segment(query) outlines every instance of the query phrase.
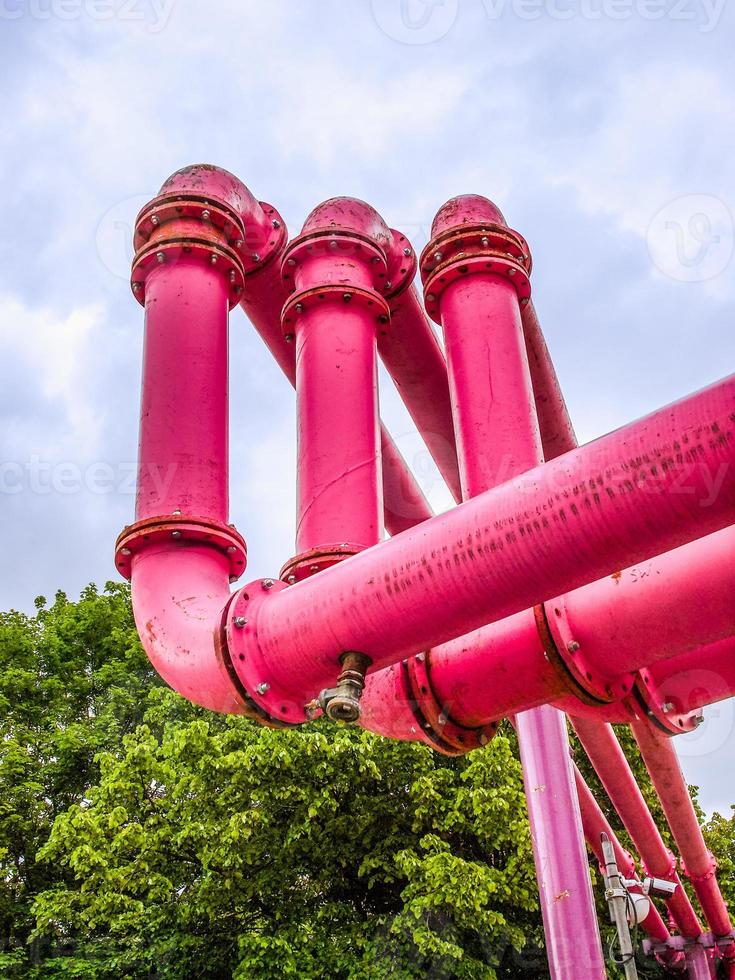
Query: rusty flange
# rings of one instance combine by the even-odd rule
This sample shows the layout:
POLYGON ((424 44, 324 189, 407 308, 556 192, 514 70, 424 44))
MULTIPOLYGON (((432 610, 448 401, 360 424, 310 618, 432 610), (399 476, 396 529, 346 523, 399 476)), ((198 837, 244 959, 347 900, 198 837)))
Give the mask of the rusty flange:
POLYGON ((293 701, 293 695, 280 690, 271 675, 270 666, 263 654, 258 641, 257 623, 259 612, 265 602, 287 586, 276 579, 262 579, 250 583, 236 593, 227 610, 225 628, 226 646, 232 666, 242 686, 262 718, 279 727, 290 727, 301 724, 308 720, 303 702, 293 701))
POLYGON ((148 518, 126 527, 118 537, 115 550, 115 563, 119 573, 130 580, 133 556, 153 544, 165 541, 185 546, 192 543, 209 545, 223 552, 229 559, 231 581, 236 581, 244 572, 247 562, 247 550, 245 541, 234 527, 186 515, 175 514, 148 518))
POLYGON ((308 289, 292 294, 284 306, 281 318, 282 328, 287 337, 294 335, 296 322, 303 313, 316 309, 321 305, 336 302, 343 306, 363 307, 374 317, 376 329, 381 335, 386 334, 390 323, 390 309, 386 300, 381 296, 372 290, 331 284, 308 289))
POLYGON ((287 561, 282 568, 279 576, 281 580, 290 585, 307 578, 332 566, 355 554, 365 550, 368 546, 351 543, 342 543, 338 544, 319 546, 295 556, 287 561))
MULTIPOLYGON (((294 238, 289 245, 283 257, 281 269, 283 278, 293 290, 297 287, 293 283, 295 270, 302 261, 314 258, 332 257, 343 260, 370 263, 373 288, 380 294, 384 292, 388 274, 388 261, 385 251, 374 242, 370 237, 348 229, 331 228, 306 233, 294 238)), ((339 282, 346 288, 351 287, 349 282, 339 282)))
POLYGON ((412 709, 419 725, 429 738, 436 750, 447 755, 463 755, 472 750, 487 744, 497 731, 497 723, 493 722, 479 728, 468 728, 452 718, 447 706, 441 704, 432 687, 430 673, 430 653, 421 653, 403 662, 412 709))
POLYGON ((681 706, 672 701, 667 701, 658 687, 652 674, 646 668, 635 673, 633 688, 627 700, 627 704, 636 717, 647 723, 657 732, 672 736, 696 730, 703 721, 702 709, 691 711, 681 710, 681 706))
POLYGON ((450 283, 470 274, 478 272, 493 273, 507 278, 514 286, 522 306, 529 301, 531 293, 530 277, 532 262, 527 243, 519 233, 501 225, 489 223, 449 229, 434 237, 422 252, 420 263, 427 313, 435 322, 440 323, 439 303, 442 292, 450 283))

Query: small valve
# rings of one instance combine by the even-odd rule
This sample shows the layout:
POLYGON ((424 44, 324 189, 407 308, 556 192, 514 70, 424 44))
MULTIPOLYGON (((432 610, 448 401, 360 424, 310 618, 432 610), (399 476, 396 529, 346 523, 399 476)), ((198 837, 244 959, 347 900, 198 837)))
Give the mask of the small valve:
POLYGON ((340 658, 342 670, 338 678, 336 687, 321 691, 317 700, 318 705, 332 721, 353 724, 359 720, 361 712, 360 701, 364 688, 366 672, 372 661, 367 655, 353 651, 347 651, 340 658))

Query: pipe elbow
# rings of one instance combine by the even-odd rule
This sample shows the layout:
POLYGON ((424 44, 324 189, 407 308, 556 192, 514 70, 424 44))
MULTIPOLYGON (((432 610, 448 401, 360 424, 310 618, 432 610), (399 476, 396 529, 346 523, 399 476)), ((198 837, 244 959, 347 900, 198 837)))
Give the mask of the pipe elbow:
POLYGON ((475 194, 465 194, 453 198, 448 201, 439 209, 432 223, 431 235, 433 239, 446 232, 455 230, 464 225, 477 225, 488 224, 506 226, 506 221, 501 211, 494 203, 484 196, 475 194))
POLYGON ((179 545, 161 542, 152 544, 134 555, 132 562, 132 600, 135 622, 144 648, 153 666, 166 683, 185 698, 202 707, 221 713, 249 714, 246 697, 230 665, 223 630, 223 616, 230 601, 229 578, 229 563, 226 555, 208 545, 185 544, 179 545))
POLYGON ((361 200, 349 197, 336 197, 327 200, 316 206, 306 219, 302 231, 303 237, 321 233, 345 233, 359 236, 368 240, 385 252, 389 249, 392 239, 391 231, 380 215, 372 206, 361 200))

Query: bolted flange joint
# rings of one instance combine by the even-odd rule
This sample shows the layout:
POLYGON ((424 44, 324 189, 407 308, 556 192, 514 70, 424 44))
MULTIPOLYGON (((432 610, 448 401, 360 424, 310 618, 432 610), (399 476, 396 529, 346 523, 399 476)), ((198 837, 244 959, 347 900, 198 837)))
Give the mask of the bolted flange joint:
POLYGON ((424 289, 425 306, 428 314, 435 322, 440 323, 440 301, 442 293, 449 284, 474 273, 490 273, 507 279, 514 285, 521 307, 528 303, 531 293, 530 279, 532 263, 529 247, 523 236, 506 226, 499 211, 486 199, 471 195, 449 202, 439 213, 432 229, 432 239, 422 252, 419 265, 424 289))
POLYGON ((323 571, 349 557, 366 549, 366 545, 343 542, 338 544, 320 546, 301 553, 288 560, 281 569, 280 579, 290 585, 323 571))
POLYGON ((230 174, 217 168, 200 165, 181 170, 165 183, 161 193, 143 208, 136 219, 134 238, 135 253, 131 279, 132 290, 137 300, 144 306, 147 279, 158 269, 188 257, 214 268, 226 278, 229 284, 229 304, 232 309, 242 298, 245 278, 257 272, 283 249, 287 233, 285 225, 275 208, 264 202, 257 202, 245 187, 230 174))
POLYGON ((403 661, 404 685, 413 714, 422 733, 422 741, 428 742, 436 751, 449 756, 460 756, 485 745, 494 737, 498 728, 497 722, 492 722, 478 728, 471 728, 455 720, 450 713, 450 706, 442 703, 436 695, 431 683, 431 660, 429 651, 403 661))
POLYGON ((650 726, 656 733, 671 736, 695 731, 704 721, 703 709, 687 710, 678 699, 668 700, 658 686, 649 670, 642 669, 635 673, 632 690, 625 702, 633 715, 650 726))
POLYGON ((317 699, 317 705, 332 721, 349 724, 354 724, 359 720, 361 713, 360 701, 364 690, 366 672, 372 662, 370 657, 357 651, 346 651, 340 658, 341 670, 334 688, 322 690, 317 699))
POLYGON ((190 545, 208 545, 224 553, 229 561, 231 582, 236 581, 244 572, 247 562, 247 549, 245 541, 233 526, 176 513, 171 515, 157 516, 144 519, 124 528, 117 540, 115 548, 115 565, 120 575, 129 580, 131 576, 133 558, 151 546, 165 542, 178 547, 190 545))

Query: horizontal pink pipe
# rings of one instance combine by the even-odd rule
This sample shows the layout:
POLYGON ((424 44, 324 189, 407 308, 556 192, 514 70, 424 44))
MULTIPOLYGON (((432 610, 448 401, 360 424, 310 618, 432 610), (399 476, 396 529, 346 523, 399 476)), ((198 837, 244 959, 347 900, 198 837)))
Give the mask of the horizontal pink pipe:
POLYGON ((181 256, 177 261, 161 264, 150 275, 146 284, 144 363, 143 370, 136 519, 172 514, 175 510, 202 518, 225 522, 228 508, 227 339, 229 285, 222 272, 190 256, 181 256))
POLYGON ((408 289, 391 299, 391 328, 377 339, 379 353, 399 393, 440 472, 456 501, 462 500, 445 358, 433 329, 424 311, 415 287, 411 285, 408 289))
POLYGON ((573 719, 573 726, 594 768, 644 863, 647 874, 676 882, 678 886, 673 896, 667 899, 667 905, 682 935, 694 939, 702 933, 702 928, 675 869, 675 858, 666 847, 620 745, 611 727, 577 717, 573 719))
MULTIPOLYGON (((671 740, 654 732, 649 725, 635 721, 631 727, 682 858, 686 873, 698 898, 710 928, 716 937, 730 935, 734 929, 715 875, 716 863, 714 857, 707 849, 694 807, 671 740)), ((730 954, 735 959, 735 949, 731 948, 730 954)))
POLYGON ((372 658, 376 669, 497 620, 571 589, 726 526, 735 520, 735 378, 731 378, 516 478, 304 582, 273 596, 261 612, 257 638, 279 684, 294 692, 317 693, 332 674, 342 651, 359 650, 372 658))
MULTIPOLYGON (((288 288, 282 279, 277 260, 246 280, 241 306, 291 384, 295 387, 295 347, 293 342, 287 342, 281 326, 281 310, 289 294, 288 288)), ((387 430, 381 425, 381 448, 383 460, 383 492, 386 527, 391 534, 397 534, 430 518, 433 512, 387 430)))
POLYGON ((209 546, 172 542, 154 543, 132 558, 132 603, 136 625, 144 648, 155 669, 170 686, 188 700, 211 710, 224 713, 245 713, 245 701, 237 680, 226 666, 221 653, 221 630, 223 614, 230 596, 228 559, 224 554, 209 546))

